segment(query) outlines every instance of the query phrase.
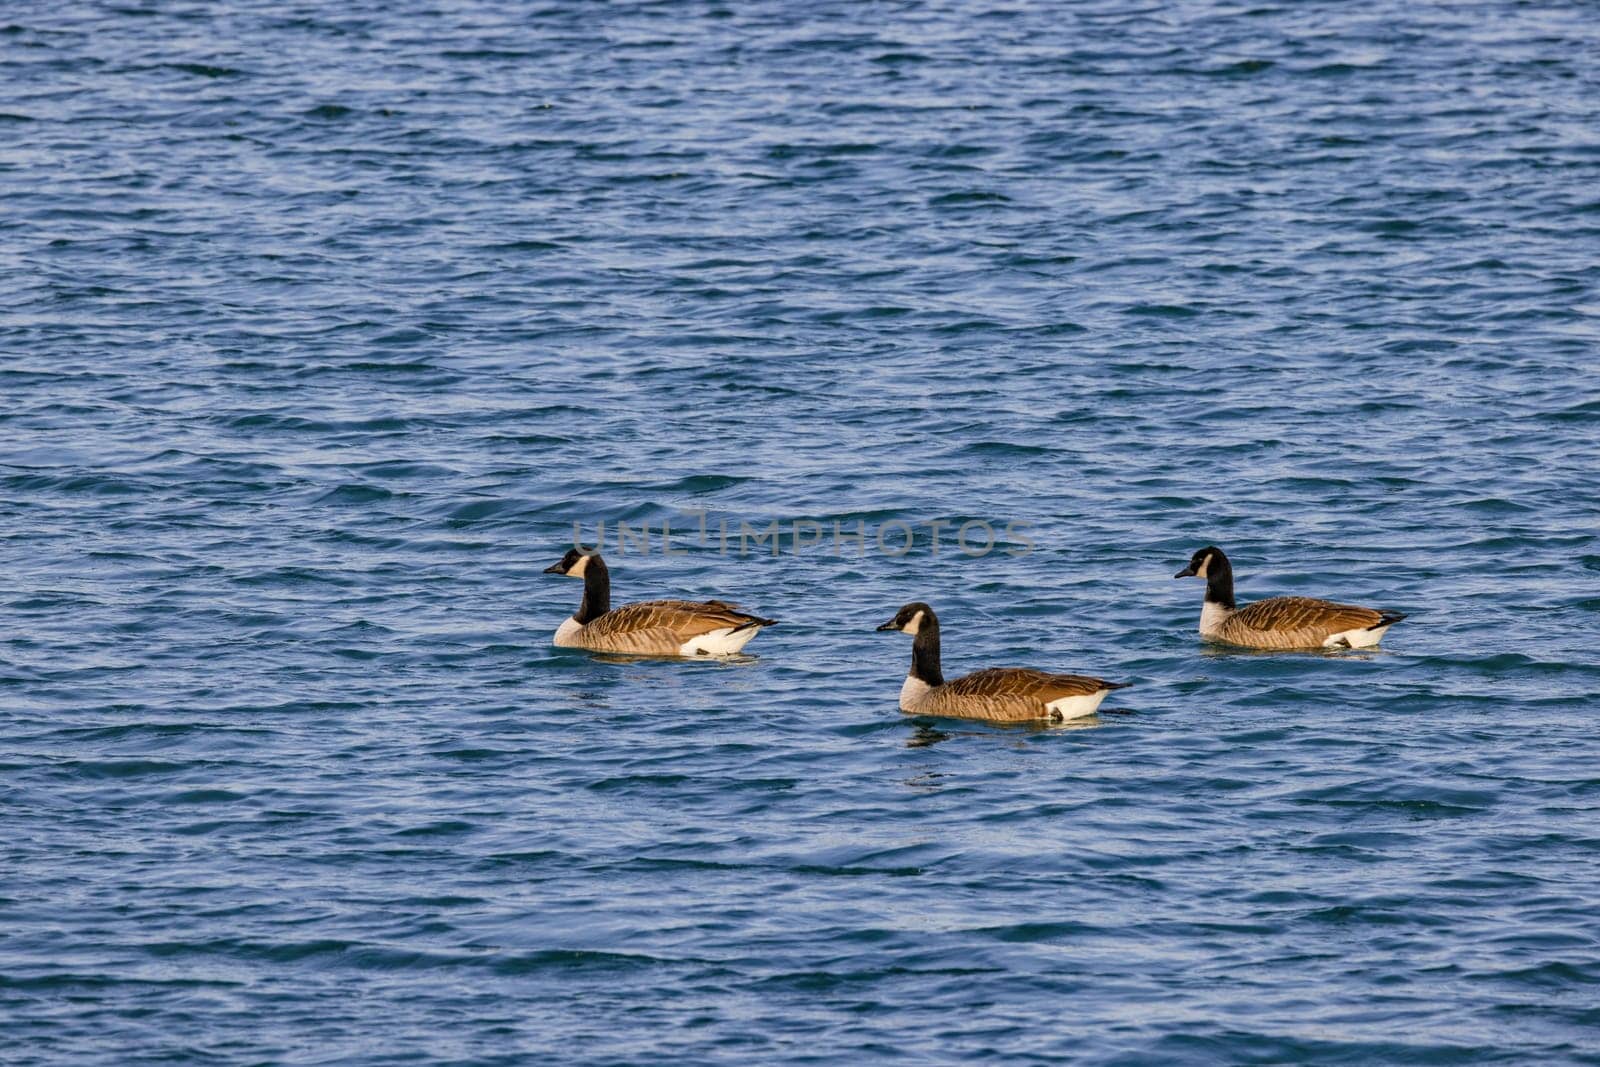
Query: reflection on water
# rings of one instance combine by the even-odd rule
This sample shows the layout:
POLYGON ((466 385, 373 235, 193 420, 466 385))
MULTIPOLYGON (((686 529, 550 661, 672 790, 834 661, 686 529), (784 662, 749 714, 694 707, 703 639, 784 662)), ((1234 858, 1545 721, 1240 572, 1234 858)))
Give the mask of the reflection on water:
POLYGON ((719 656, 705 656, 687 657, 574 650, 583 651, 594 660, 622 665, 645 663, 704 663, 733 666, 754 664, 760 662, 760 657, 751 654, 741 653, 719 656))
POLYGON ((941 780, 950 776, 942 772, 926 772, 904 780, 905 785, 912 788, 931 790, 939 788, 941 784, 941 780))
MULTIPOLYGON (((906 743, 907 748, 924 748, 959 736, 978 737, 1013 737, 1018 733, 1036 733, 1095 728, 1105 724, 1097 714, 1058 722, 1036 721, 1017 723, 998 723, 984 722, 972 729, 938 729, 929 719, 919 718, 908 720, 914 729, 906 743)), ((1132 714, 1128 711, 1111 711, 1110 714, 1132 714)))
POLYGON ((1377 656, 1391 654, 1381 648, 1365 648, 1361 649, 1339 648, 1295 649, 1277 650, 1248 648, 1239 646, 1205 643, 1200 650, 1200 654, 1207 659, 1225 659, 1239 657, 1308 657, 1315 658, 1369 660, 1377 656))
POLYGON ((1105 725, 1099 713, 1086 716, 1078 717, 1057 722, 1021 724, 1026 728, 1036 732, 1090 729, 1105 725))

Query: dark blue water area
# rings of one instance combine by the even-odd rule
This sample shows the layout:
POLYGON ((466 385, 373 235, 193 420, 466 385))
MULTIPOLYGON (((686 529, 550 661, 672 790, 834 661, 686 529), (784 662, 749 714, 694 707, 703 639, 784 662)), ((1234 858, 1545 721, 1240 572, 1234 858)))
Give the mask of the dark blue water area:
POLYGON ((0 1060, 8 1064, 1600 1064, 1600 17, 1591 3, 1151 2, 198 3, 21 1, 0 8, 0 1060), (733 662, 610 661, 550 645, 580 588, 542 570, 603 521, 616 600, 717 595, 781 620, 733 662), (946 673, 1021 664, 1133 682, 1083 723, 1028 729, 900 714, 909 641, 873 628, 918 598, 941 613, 946 673), (1209 542, 1232 555, 1242 600, 1301 593, 1407 612, 1377 652, 1273 655, 1217 652, 1197 640, 1201 586, 1171 576, 1209 542))

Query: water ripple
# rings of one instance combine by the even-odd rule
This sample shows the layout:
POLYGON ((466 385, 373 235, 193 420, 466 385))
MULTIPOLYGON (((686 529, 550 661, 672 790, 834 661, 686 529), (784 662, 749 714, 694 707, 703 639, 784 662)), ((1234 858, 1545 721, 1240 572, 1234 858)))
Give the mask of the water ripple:
POLYGON ((1583 4, 1047 5, 639 4, 136 6, 73 1, 8 11, 2 24, 0 387, 0 796, 5 797, 0 978, 9 1063, 566 1062, 1594 1063, 1600 780, 1593 772, 1595 504, 1598 25, 1583 4), (720 595, 785 620, 732 664, 604 662, 547 646, 578 592, 542 569, 604 521, 619 599, 720 595), (902 718, 894 707, 907 650, 872 628, 904 601, 929 598, 945 616, 947 670, 1010 662, 1088 670, 1136 683, 1091 721, 1051 730, 902 718), (1322 594, 1408 611, 1380 653, 1270 656, 1201 650, 1196 590, 1168 576, 1207 542, 1229 548, 1245 595, 1322 594), (962 523, 995 526, 991 552, 961 552, 962 523))

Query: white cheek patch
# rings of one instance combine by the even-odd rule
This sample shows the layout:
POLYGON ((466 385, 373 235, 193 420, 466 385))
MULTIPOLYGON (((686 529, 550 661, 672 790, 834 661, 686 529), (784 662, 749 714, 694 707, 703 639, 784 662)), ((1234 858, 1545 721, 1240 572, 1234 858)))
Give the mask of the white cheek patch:
POLYGON ((915 636, 920 632, 920 628, 924 618, 924 612, 919 610, 906 625, 903 629, 905 633, 915 636))
POLYGON ((1209 553, 1202 562, 1199 568, 1196 569, 1195 576, 1203 579, 1208 577, 1208 570, 1212 557, 1209 553))
POLYGON ((567 571, 567 576, 572 577, 580 578, 584 577, 590 558, 588 555, 580 556, 578 561, 567 571))

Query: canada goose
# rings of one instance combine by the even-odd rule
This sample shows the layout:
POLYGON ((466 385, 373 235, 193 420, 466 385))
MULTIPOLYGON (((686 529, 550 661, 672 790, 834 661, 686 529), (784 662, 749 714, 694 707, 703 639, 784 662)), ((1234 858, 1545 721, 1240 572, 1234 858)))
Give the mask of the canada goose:
POLYGON ((1376 646, 1389 626, 1407 617, 1403 614, 1297 596, 1274 597, 1236 608, 1231 565, 1221 549, 1210 545, 1195 552, 1186 568, 1174 577, 1200 577, 1207 582, 1199 629, 1203 638, 1251 648, 1280 650, 1322 648, 1359 648, 1376 646))
POLYGON ((574 647, 600 652, 656 656, 715 656, 736 654, 762 627, 775 625, 777 621, 739 612, 735 605, 721 601, 653 600, 610 608, 610 586, 608 570, 600 555, 571 550, 544 572, 582 579, 585 587, 579 610, 557 629, 552 643, 559 647, 574 647))
POLYGON ((1073 674, 1055 674, 1024 668, 989 668, 946 682, 940 668, 940 625, 932 608, 924 602, 912 602, 902 607, 893 619, 877 627, 878 632, 896 630, 913 635, 911 668, 899 695, 899 709, 909 713, 973 718, 1002 722, 1073 719, 1093 714, 1109 691, 1128 685, 1073 674))

